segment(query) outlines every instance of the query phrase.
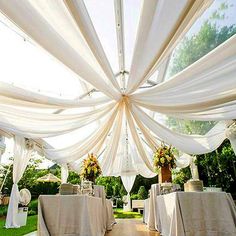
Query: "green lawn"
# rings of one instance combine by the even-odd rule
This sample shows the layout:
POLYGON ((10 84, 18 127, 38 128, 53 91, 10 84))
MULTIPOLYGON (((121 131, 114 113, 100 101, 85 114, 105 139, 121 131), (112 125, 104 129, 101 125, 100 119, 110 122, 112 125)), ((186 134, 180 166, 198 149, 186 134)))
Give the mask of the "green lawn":
POLYGON ((27 225, 23 227, 15 229, 8 229, 4 228, 5 222, 5 220, 1 219, 0 222, 0 235, 3 236, 21 236, 37 230, 37 215, 33 215, 35 216, 28 216, 27 223, 27 225))
POLYGON ((116 219, 123 219, 128 218, 126 219, 131 218, 142 218, 142 215, 140 213, 136 212, 123 212, 123 209, 115 209, 114 211, 114 215, 116 219))

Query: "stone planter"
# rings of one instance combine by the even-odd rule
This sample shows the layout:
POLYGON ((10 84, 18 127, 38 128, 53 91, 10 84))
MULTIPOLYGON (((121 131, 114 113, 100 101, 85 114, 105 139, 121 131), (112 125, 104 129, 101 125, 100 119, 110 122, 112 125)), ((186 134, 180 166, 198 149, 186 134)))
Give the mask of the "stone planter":
POLYGON ((160 171, 158 175, 158 181, 159 183, 172 182, 172 179, 171 170, 169 166, 164 166, 166 167, 162 167, 161 166, 160 171))

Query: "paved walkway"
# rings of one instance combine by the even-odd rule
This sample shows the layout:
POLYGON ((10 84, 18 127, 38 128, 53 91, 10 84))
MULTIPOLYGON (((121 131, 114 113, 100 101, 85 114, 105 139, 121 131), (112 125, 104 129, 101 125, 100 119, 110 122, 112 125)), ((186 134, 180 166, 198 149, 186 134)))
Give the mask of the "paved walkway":
MULTIPOLYGON (((145 224, 143 224, 141 219, 117 219, 117 224, 113 226, 113 227, 112 231, 110 231, 104 236, 159 236, 161 235, 157 232, 148 230, 145 224)), ((33 232, 31 233, 24 236, 37 236, 37 232, 33 232)))
POLYGON ((112 227, 114 228, 105 235, 108 236, 160 236, 160 234, 158 232, 154 231, 149 231, 144 223, 142 223, 142 219, 117 219, 117 224, 112 227))

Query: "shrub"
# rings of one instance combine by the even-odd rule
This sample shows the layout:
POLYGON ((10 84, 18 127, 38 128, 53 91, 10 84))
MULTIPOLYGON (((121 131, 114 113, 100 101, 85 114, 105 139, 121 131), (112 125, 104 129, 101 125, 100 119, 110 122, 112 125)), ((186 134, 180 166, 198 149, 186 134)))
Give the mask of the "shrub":
POLYGON ((36 213, 34 215, 37 214, 38 212, 38 200, 36 199, 34 200, 32 200, 29 204, 28 208, 29 214, 30 215, 33 215, 33 213, 36 213), (31 214, 30 213, 31 211, 31 214))
POLYGON ((133 200, 138 200, 139 198, 138 194, 131 194, 131 195, 130 199, 133 200))
POLYGON ((0 217, 8 215, 7 214, 7 206, 0 206, 0 217))
POLYGON ((118 199, 117 200, 117 208, 123 208, 123 202, 120 198, 118 199))
POLYGON ((36 215, 37 215, 37 212, 32 210, 29 210, 28 213, 29 216, 36 215))
POLYGON ((138 193, 138 198, 139 200, 143 200, 147 198, 148 198, 148 193, 144 186, 140 186, 138 193))

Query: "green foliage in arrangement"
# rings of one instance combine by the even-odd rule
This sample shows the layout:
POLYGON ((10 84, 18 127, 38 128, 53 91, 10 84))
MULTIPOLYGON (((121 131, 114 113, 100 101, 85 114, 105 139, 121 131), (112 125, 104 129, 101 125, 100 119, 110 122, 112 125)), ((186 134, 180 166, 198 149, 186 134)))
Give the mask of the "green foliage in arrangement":
POLYGON ((163 143, 161 143, 161 144, 156 150, 154 153, 153 158, 153 162, 155 170, 158 172, 158 170, 162 167, 164 167, 169 166, 171 169, 176 168, 176 160, 174 155, 173 148, 170 146, 168 146, 163 143))

